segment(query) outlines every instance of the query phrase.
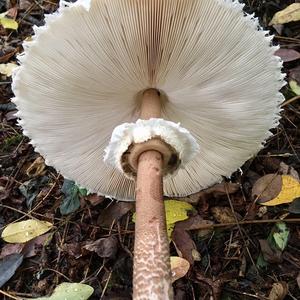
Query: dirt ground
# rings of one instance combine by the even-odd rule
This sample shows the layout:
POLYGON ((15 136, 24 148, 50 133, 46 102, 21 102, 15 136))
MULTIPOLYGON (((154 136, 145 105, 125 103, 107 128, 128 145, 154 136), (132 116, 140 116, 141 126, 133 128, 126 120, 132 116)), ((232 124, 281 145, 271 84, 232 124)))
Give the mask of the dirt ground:
MULTIPOLYGON (((38 297, 50 294, 56 286, 63 282, 80 282, 93 286, 94 292, 90 299, 131 299, 132 285, 132 256, 134 236, 134 224, 131 220, 135 204, 118 202, 94 195, 89 195, 67 181, 52 168, 46 166, 17 125, 15 105, 9 101, 13 96, 11 89, 11 77, 0 73, 0 233, 9 223, 30 219, 46 220, 54 225, 51 231, 28 242, 9 244, 0 238, 0 257, 3 263, 9 254, 22 253, 22 263, 16 268, 13 276, 0 287, 0 299, 18 299, 38 297)), ((299 245, 300 231, 299 227, 300 197, 290 203, 273 206, 260 205, 253 196, 254 183, 268 174, 274 174, 281 180, 281 174, 297 177, 300 170, 300 97, 287 85, 281 90, 286 98, 279 127, 273 131, 274 135, 268 140, 264 149, 254 158, 246 162, 240 171, 233 174, 231 180, 186 198, 195 207, 190 219, 196 220, 197 226, 193 228, 185 221, 176 224, 171 245, 171 255, 178 255, 178 250, 191 265, 188 274, 174 283, 175 299, 254 299, 293 300, 300 299, 300 252, 299 245), (274 246, 274 234, 281 234, 282 248, 274 246)), ((17 63, 16 55, 22 52, 22 42, 33 34, 32 26, 43 25, 44 14, 54 12, 57 8, 57 0, 46 1, 40 0, 0 0, 0 14, 7 11, 18 23, 18 30, 5 29, 0 24, 0 64, 17 63)), ((300 22, 292 22, 274 27, 268 25, 275 13, 298 1, 284 0, 244 0, 246 12, 258 15, 262 27, 269 29, 275 35, 274 42, 285 49, 300 51, 300 22)), ((288 51, 284 69, 288 81, 293 80, 300 84, 300 60, 294 52, 288 51)))

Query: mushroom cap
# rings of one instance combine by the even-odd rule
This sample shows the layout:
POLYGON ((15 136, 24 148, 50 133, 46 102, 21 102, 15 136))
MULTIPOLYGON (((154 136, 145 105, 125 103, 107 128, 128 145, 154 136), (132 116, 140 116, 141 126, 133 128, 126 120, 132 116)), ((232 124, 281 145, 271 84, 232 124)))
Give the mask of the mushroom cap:
POLYGON ((208 187, 222 180, 223 175, 228 177, 261 148, 263 143, 271 134, 268 130, 278 125, 280 107, 283 97, 278 91, 284 84, 281 59, 273 55, 278 48, 271 45, 272 37, 260 28, 257 19, 244 13, 238 1, 220 0, 80 0, 73 4, 62 2, 58 12, 46 17, 46 25, 35 29, 33 40, 24 44, 25 51, 19 58, 21 65, 14 75, 13 88, 21 125, 35 147, 45 158, 47 164, 53 166, 66 177, 94 192, 124 200, 134 200, 135 183, 116 169, 103 162, 104 151, 115 127, 125 122, 135 122, 138 118, 137 95, 147 88, 156 88, 168 98, 163 107, 162 118, 180 124, 190 132, 197 141, 201 149, 197 156, 175 175, 164 180, 164 194, 170 196, 184 196, 208 187))

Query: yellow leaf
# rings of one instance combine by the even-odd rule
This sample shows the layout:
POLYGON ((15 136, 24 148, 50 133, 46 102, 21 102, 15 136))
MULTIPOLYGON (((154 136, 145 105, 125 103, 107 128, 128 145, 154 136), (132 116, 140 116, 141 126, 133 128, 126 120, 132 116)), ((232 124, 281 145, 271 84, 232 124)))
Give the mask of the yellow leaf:
POLYGON ((300 19, 300 3, 294 3, 288 6, 284 9, 276 13, 273 17, 269 25, 273 25, 282 24, 288 23, 294 21, 299 21, 300 19))
POLYGON ((3 231, 1 236, 3 240, 9 243, 24 243, 32 239, 45 233, 50 230, 53 226, 54 225, 48 222, 30 219, 28 220, 9 224, 3 231))
POLYGON ((6 16, 7 12, 0 14, 0 23, 3 27, 7 29, 11 29, 16 30, 18 27, 18 23, 14 20, 10 18, 7 18, 6 16))
POLYGON ((180 257, 175 256, 171 256, 170 259, 171 266, 172 282, 174 282, 179 279, 185 276, 187 273, 190 267, 190 263, 185 259, 180 257))
POLYGON ((12 76, 12 73, 15 68, 19 66, 13 63, 8 63, 6 64, 0 64, 0 73, 9 77, 12 76))
POLYGON ((300 183, 294 178, 288 175, 282 175, 282 187, 280 192, 277 197, 269 201, 260 204, 267 206, 274 206, 286 203, 290 203, 291 202, 295 199, 299 197, 300 197, 300 183))
POLYGON ((174 200, 167 200, 164 202, 165 204, 166 217, 167 229, 168 236, 170 239, 176 222, 181 221, 188 219, 188 212, 194 210, 193 206, 187 202, 174 200))
POLYGON ((295 80, 291 80, 289 83, 290 87, 292 90, 296 95, 300 95, 300 87, 296 81, 295 80))
POLYGON ((94 290, 91 286, 85 284, 64 282, 57 286, 54 290, 51 296, 42 297, 36 298, 25 298, 28 300, 61 300, 63 299, 68 300, 72 299, 73 300, 85 300, 89 299, 92 294, 93 294, 94 290))
MULTIPOLYGON (((193 206, 187 202, 175 200, 166 200, 165 202, 164 200, 166 216, 167 231, 169 239, 170 239, 176 222, 181 221, 182 221, 188 218, 188 211, 190 211, 194 210, 193 206)), ((136 219, 135 213, 134 213, 132 219, 134 223, 136 219)))

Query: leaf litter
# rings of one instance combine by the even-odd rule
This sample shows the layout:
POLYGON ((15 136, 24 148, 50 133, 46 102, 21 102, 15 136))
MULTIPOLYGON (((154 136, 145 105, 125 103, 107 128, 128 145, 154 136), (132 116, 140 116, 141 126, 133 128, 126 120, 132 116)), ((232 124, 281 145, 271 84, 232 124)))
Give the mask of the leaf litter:
MULTIPOLYGON (((300 145, 299 120, 300 53, 299 30, 295 17, 295 1, 288 0, 271 1, 243 1, 247 12, 257 14, 265 29, 277 13, 281 11, 279 23, 268 28, 275 37, 275 43, 282 47, 276 53, 282 58, 289 85, 282 90, 286 98, 283 108, 281 123, 256 157, 250 160, 228 180, 180 200, 190 203, 192 210, 183 211, 183 219, 173 219, 170 246, 171 255, 186 259, 190 266, 188 274, 173 282, 176 299, 255 299, 299 299, 299 253, 297 249, 299 241, 299 195, 290 196, 291 188, 285 189, 284 176, 292 176, 295 184, 300 169, 299 154, 300 145), (268 188, 268 193, 262 193, 263 201, 253 190, 257 181, 267 175, 277 176, 278 184, 268 188), (287 194, 275 205, 264 205, 277 198, 284 190, 287 194)), ((120 297, 130 300, 132 289, 132 261, 134 240, 133 203, 117 202, 87 192, 76 184, 65 180, 51 168, 44 166, 43 160, 36 154, 16 124, 15 107, 10 101, 13 96, 10 86, 12 69, 17 66, 16 55, 22 52, 21 40, 31 39, 32 26, 43 24, 44 14, 54 12, 58 6, 58 1, 41 1, 21 0, 16 7, 16 1, 0 1, 0 14, 10 11, 5 17, 18 23, 18 30, 0 27, 0 65, 5 71, 0 76, 0 115, 1 121, 0 144, 0 231, 10 224, 30 219, 48 222, 54 226, 50 230, 27 241, 18 238, 12 243, 0 241, 1 262, 8 260, 11 272, 1 289, 11 295, 23 294, 25 298, 55 299, 58 286, 61 298, 70 287, 66 285, 80 282, 89 286, 86 299, 109 299, 120 297), (15 259, 7 260, 11 255, 15 259)))

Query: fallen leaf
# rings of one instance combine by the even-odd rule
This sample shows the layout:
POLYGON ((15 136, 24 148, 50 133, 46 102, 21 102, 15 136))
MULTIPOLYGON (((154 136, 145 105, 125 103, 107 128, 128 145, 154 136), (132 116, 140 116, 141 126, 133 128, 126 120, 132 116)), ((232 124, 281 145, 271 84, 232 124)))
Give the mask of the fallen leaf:
POLYGON ((13 47, 12 51, 8 51, 0 56, 0 63, 5 63, 9 61, 12 56, 14 56, 14 55, 18 50, 18 48, 14 49, 13 47))
POLYGON ((190 263, 185 259, 177 256, 172 256, 170 257, 171 269, 172 279, 172 283, 186 275, 190 267, 190 263))
POLYGON ((96 194, 90 194, 86 196, 86 200, 93 206, 95 206, 103 202, 105 198, 104 196, 100 196, 96 194))
POLYGON ((266 202, 278 196, 281 190, 282 186, 282 180, 280 175, 274 174, 269 174, 262 177, 256 181, 252 189, 252 198, 254 199, 258 198, 256 199, 261 203, 266 202))
POLYGON ((236 218, 239 220, 242 218, 238 215, 235 216, 230 207, 219 207, 215 206, 217 207, 212 207, 211 210, 213 216, 216 221, 220 223, 234 223, 236 222, 236 218))
POLYGON ((291 80, 295 80, 298 84, 299 86, 300 82, 300 66, 298 66, 294 68, 288 70, 288 76, 291 80))
POLYGON ((209 228, 206 227, 209 225, 215 224, 213 223, 215 222, 208 220, 204 220, 200 215, 190 216, 187 220, 177 222, 176 225, 177 228, 180 228, 186 230, 197 230, 197 233, 198 237, 204 237, 208 235, 213 231, 213 227, 209 228))
POLYGON ((185 258, 192 266, 194 263, 194 261, 199 261, 201 260, 201 256, 197 249, 197 248, 189 233, 186 231, 182 229, 175 226, 171 236, 173 242, 176 248, 176 250, 179 256, 185 258))
POLYGON ((12 243, 24 243, 32 239, 45 233, 50 230, 53 226, 54 225, 48 222, 30 219, 29 220, 12 223, 6 226, 2 233, 1 237, 7 242, 12 243))
POLYGON ((299 21, 300 19, 300 3, 294 3, 288 6, 284 9, 276 13, 273 17, 269 25, 281 24, 285 24, 294 21, 299 21))
MULTIPOLYGON (((264 260, 268 263, 279 263, 282 261, 281 254, 282 254, 280 250, 274 249, 271 247, 268 240, 259 240, 260 245, 261 249, 261 255, 262 255, 264 260)), ((259 263, 258 266, 259 267, 260 267, 259 263)))
POLYGON ((102 257, 109 258, 115 257, 116 254, 118 249, 118 240, 115 236, 111 236, 107 238, 102 238, 92 242, 87 243, 82 247, 85 249, 89 251, 96 252, 98 256, 102 257))
POLYGON ((288 293, 288 286, 286 282, 278 282, 273 284, 272 288, 268 297, 269 300, 284 300, 288 293))
POLYGON ((293 167, 288 165, 283 162, 282 163, 281 161, 279 166, 278 173, 279 171, 281 175, 289 175, 298 181, 300 181, 300 178, 298 173, 293 167))
POLYGON ((6 256, 0 260, 0 288, 13 276, 15 272, 21 264, 23 260, 23 255, 19 254, 13 254, 6 256))
POLYGON ((1 259, 6 256, 13 254, 17 254, 21 253, 25 245, 25 244, 20 243, 18 244, 8 244, 4 245, 2 249, 1 248, 0 259, 1 259))
POLYGON ((277 222, 272 231, 273 233, 273 239, 276 246, 279 250, 283 251, 286 247, 288 242, 289 234, 289 229, 285 223, 281 222, 278 223, 277 222))
POLYGON ((296 198, 290 205, 288 209, 290 213, 296 214, 300 214, 300 198, 296 198))
POLYGON ((165 201, 164 202, 165 206, 166 218, 167 229, 168 237, 170 238, 176 222, 184 220, 188 218, 188 212, 193 211, 194 211, 194 209, 192 205, 183 201, 171 200, 167 200, 165 201))
POLYGON ((74 243, 66 243, 61 246, 63 247, 61 247, 64 252, 68 253, 68 255, 75 257, 77 259, 82 256, 82 251, 80 243, 76 242, 72 242, 74 243))
POLYGON ((41 235, 25 243, 22 253, 26 258, 35 256, 39 252, 40 248, 48 244, 50 241, 53 235, 48 233, 48 234, 41 235))
POLYGON ((240 188, 240 185, 235 183, 225 182, 221 182, 223 183, 218 184, 194 194, 184 198, 187 202, 195 204, 197 204, 199 201, 204 202, 212 198, 218 199, 219 198, 225 195, 230 194, 228 195, 233 194, 237 192, 240 188))
POLYGON ((67 215, 76 211, 80 206, 79 192, 79 188, 75 183, 75 182, 64 178, 64 182, 61 190, 64 195, 63 200, 60 206, 60 213, 63 215, 67 215))
POLYGON ((42 297, 36 298, 27 298, 27 300, 63 300, 61 299, 68 300, 87 300, 93 294, 94 290, 91 286, 85 284, 77 283, 62 283, 56 287, 51 296, 42 297))
POLYGON ((279 56, 283 61, 284 62, 289 62, 294 61, 300 59, 300 53, 297 51, 293 49, 289 49, 281 48, 275 52, 275 55, 279 56))
POLYGON ((264 268, 270 263, 278 263, 282 261, 282 252, 286 247, 288 242, 289 234, 289 230, 285 223, 279 222, 274 225, 266 240, 259 240, 261 248, 261 252, 258 258, 257 263, 258 268, 264 268))
MULTIPOLYGON (((295 179, 291 176, 287 175, 283 175, 279 177, 281 178, 281 183, 280 185, 281 189, 279 193, 276 197, 269 199, 269 201, 263 202, 259 201, 260 204, 268 206, 274 206, 278 205, 292 202, 296 198, 300 197, 300 183, 295 179)), ((270 187, 266 188, 269 189, 270 187)))
POLYGON ((40 156, 27 168, 26 172, 27 176, 31 177, 35 177, 44 175, 45 174, 45 170, 46 164, 45 166, 44 159, 40 156))
MULTIPOLYGON (((192 205, 188 203, 183 201, 173 200, 168 200, 164 201, 166 217, 167 232, 169 239, 170 239, 176 222, 188 219, 188 212, 193 211, 194 211, 194 209, 192 205)), ((134 212, 132 219, 134 223, 135 221, 135 213, 134 212)))
POLYGON ((296 95, 300 95, 300 87, 297 82, 298 81, 292 80, 290 80, 289 83, 289 85, 291 89, 296 95))
POLYGON ((49 179, 47 176, 42 176, 44 177, 35 178, 22 183, 19 187, 19 190, 26 199, 26 204, 29 209, 31 209, 32 205, 40 191, 40 188, 48 183, 49 179))
POLYGON ((18 65, 14 63, 7 63, 5 64, 0 64, 0 73, 7 76, 8 77, 12 76, 13 71, 17 66, 18 68, 18 65))
POLYGON ((134 208, 134 203, 130 202, 114 202, 107 208, 101 211, 101 212, 98 218, 97 223, 101 226, 106 227, 110 227, 114 221, 117 221, 124 215, 134 208))
POLYGON ((0 103, 0 111, 9 111, 16 110, 16 105, 14 103, 10 102, 6 103, 0 103))
POLYGON ((0 15, 0 25, 1 25, 6 29, 10 29, 17 30, 18 26, 18 24, 14 19, 10 18, 7 17, 8 13, 8 12, 8 11, 1 14, 0 15))

